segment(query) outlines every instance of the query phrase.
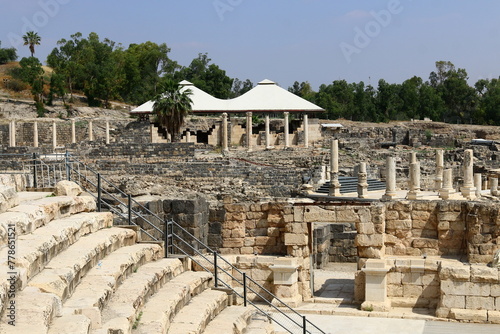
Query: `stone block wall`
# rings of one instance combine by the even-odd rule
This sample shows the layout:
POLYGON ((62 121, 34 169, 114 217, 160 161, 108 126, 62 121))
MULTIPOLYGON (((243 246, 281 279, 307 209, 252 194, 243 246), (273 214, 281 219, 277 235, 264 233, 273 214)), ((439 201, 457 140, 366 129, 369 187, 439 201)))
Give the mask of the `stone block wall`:
POLYGON ((355 244, 355 240, 357 233, 356 229, 355 224, 351 223, 352 224, 347 223, 343 224, 334 224, 330 225, 331 229, 331 246, 329 249, 329 262, 333 262, 356 263, 358 260, 358 252, 355 244))
POLYGON ((444 318, 449 318, 462 321, 500 323, 500 270, 496 268, 492 268, 482 265, 472 265, 464 264, 454 261, 443 261, 441 265, 439 273, 440 283, 440 298, 436 316, 444 318))
POLYGON ((323 269, 330 259, 330 245, 332 241, 331 225, 318 225, 314 227, 313 233, 313 237, 314 269, 323 269))

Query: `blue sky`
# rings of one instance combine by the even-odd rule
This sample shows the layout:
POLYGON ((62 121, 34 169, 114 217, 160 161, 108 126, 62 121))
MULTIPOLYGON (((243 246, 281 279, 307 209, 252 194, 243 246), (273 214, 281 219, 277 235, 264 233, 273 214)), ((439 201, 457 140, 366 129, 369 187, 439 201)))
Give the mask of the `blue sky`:
POLYGON ((266 78, 276 81, 285 88, 297 81, 309 81, 316 90, 320 84, 342 79, 352 82, 362 81, 376 85, 380 77, 389 82, 399 83, 415 75, 427 79, 437 60, 450 60, 458 67, 467 69, 471 84, 481 78, 500 77, 500 1, 488 0, 254 0, 7 0, 0 0, 0 38, 3 47, 16 46, 20 57, 29 56, 28 48, 19 44, 18 39, 26 30, 36 29, 42 39, 42 45, 37 48, 36 54, 43 62, 59 40, 80 31, 86 36, 94 30, 102 38, 108 38, 125 46, 150 40, 157 43, 166 43, 172 49, 170 57, 186 67, 199 53, 207 52, 212 61, 226 71, 229 76, 244 80, 248 78, 255 83, 266 78))

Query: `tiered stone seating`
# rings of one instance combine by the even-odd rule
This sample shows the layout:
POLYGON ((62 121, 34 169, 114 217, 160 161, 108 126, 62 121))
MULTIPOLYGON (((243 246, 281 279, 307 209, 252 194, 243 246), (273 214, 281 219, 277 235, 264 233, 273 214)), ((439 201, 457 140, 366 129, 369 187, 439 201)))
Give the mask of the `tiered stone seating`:
POLYGON ((7 188, 8 198, 18 198, 10 203, 0 215, 0 302, 2 317, 0 324, 0 333, 98 334, 104 333, 204 333, 227 332, 231 327, 231 333, 243 333, 255 312, 250 308, 230 306, 232 298, 224 291, 213 289, 212 274, 205 272, 186 271, 186 262, 173 258, 163 259, 163 248, 157 243, 139 243, 134 228, 113 227, 113 214, 94 212, 96 206, 92 197, 82 196, 68 196, 46 197, 47 194, 18 196, 7 188), (9 224, 16 227, 16 249, 14 270, 8 267, 7 256, 7 235, 9 224), (15 271, 15 327, 8 324, 9 288, 10 271, 15 271))

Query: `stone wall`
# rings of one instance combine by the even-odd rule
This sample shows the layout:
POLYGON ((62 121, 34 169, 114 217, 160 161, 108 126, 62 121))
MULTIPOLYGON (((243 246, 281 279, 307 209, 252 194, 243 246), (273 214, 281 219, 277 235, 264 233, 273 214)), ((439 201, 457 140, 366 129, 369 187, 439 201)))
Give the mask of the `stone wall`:
POLYGON ((500 323, 500 270, 496 268, 492 268, 481 265, 470 265, 457 262, 447 261, 442 261, 439 273, 440 283, 440 299, 436 314, 438 317, 449 318, 462 321, 500 323))

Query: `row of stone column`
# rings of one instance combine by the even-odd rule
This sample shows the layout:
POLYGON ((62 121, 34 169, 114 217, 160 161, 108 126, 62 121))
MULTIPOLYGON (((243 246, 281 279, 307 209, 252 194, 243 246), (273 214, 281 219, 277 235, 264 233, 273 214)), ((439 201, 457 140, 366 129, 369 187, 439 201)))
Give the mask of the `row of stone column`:
MULTIPOLYGON (((252 127, 253 125, 252 120, 253 112, 246 112, 246 146, 249 152, 252 150, 251 137, 252 139, 252 127)), ((222 129, 222 143, 223 151, 228 152, 228 140, 227 117, 228 117, 227 113, 222 113, 222 129)), ((284 147, 290 147, 289 122, 289 112, 284 112, 284 147)), ((267 149, 271 148, 270 121, 269 115, 265 115, 265 145, 267 149)), ((307 148, 309 140, 308 125, 308 115, 303 115, 304 139, 304 147, 307 148)))
MULTIPOLYGON (((464 151, 463 174, 464 183, 460 190, 463 197, 470 199, 481 196, 482 186, 482 175, 479 173, 473 173, 473 150, 468 149, 464 151)), ((444 169, 444 150, 436 150, 436 175, 434 181, 434 188, 438 193, 440 198, 447 199, 456 192, 453 186, 453 176, 452 169, 444 169)), ((417 160, 416 153, 412 152, 410 156, 409 183, 408 199, 413 200, 418 199, 421 189, 420 164, 417 160)), ((338 181, 338 140, 331 140, 330 165, 330 183, 329 196, 340 196, 340 185, 338 181)), ((386 190, 381 200, 393 200, 396 196, 396 167, 395 158, 391 156, 387 156, 386 161, 386 190)), ((359 166, 357 191, 359 198, 366 198, 368 186, 366 167, 366 163, 361 163, 359 166)), ((498 178, 490 178, 491 184, 490 186, 491 194, 495 196, 499 194, 498 189, 498 178)))
MULTIPOLYGON (((16 121, 11 121, 9 124, 9 147, 16 147, 16 121)), ((33 147, 39 147, 38 121, 33 123, 33 147)), ((53 121, 52 124, 52 144, 53 148, 57 148, 57 122, 53 121)), ((71 142, 72 144, 76 143, 76 137, 75 120, 71 120, 71 142)), ((110 130, 109 121, 106 121, 106 134, 105 138, 106 144, 110 144, 110 130)), ((93 141, 93 125, 92 121, 88 121, 89 141, 93 141)))

